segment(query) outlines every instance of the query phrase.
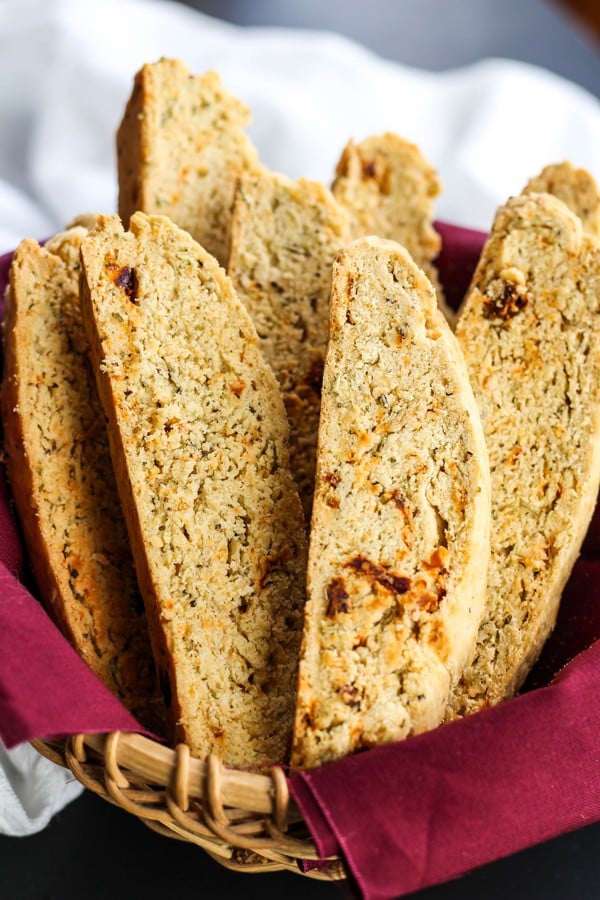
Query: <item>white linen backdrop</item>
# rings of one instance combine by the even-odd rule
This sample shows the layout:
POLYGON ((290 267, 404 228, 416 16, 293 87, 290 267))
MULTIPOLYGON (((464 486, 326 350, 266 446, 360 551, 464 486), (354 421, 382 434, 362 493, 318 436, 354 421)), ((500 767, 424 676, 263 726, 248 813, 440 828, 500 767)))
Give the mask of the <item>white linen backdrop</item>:
MULTIPOLYGON (((440 173, 445 188, 437 208, 438 218, 487 230, 496 207, 545 164, 567 158, 600 176, 600 102, 582 89, 540 69, 507 60, 485 60, 473 66, 442 73, 425 72, 380 59, 354 43, 330 33, 264 28, 240 28, 211 19, 184 6, 157 0, 107 0, 93 4, 79 0, 2 0, 0 7, 0 253, 11 249, 25 236, 42 238, 55 232, 81 212, 113 212, 116 208, 114 135, 137 68, 164 55, 181 57, 196 74, 213 67, 220 72, 225 86, 249 105, 254 115, 250 133, 265 164, 292 177, 305 176, 329 182, 346 140, 391 130, 415 142, 440 173)), ((51 816, 80 791, 72 778, 24 745, 8 753, 0 747, 0 834, 28 834, 43 828, 51 816)))

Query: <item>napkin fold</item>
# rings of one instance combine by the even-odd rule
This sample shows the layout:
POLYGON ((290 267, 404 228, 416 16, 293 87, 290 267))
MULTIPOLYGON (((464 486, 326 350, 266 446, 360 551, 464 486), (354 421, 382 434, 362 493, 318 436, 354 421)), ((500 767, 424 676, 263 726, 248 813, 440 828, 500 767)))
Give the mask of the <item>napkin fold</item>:
POLYGON ((378 900, 401 896, 452 878, 473 868, 600 819, 600 642, 596 642, 559 675, 553 684, 462 720, 442 726, 432 732, 348 758, 293 777, 291 789, 323 856, 341 852, 364 898, 378 900))

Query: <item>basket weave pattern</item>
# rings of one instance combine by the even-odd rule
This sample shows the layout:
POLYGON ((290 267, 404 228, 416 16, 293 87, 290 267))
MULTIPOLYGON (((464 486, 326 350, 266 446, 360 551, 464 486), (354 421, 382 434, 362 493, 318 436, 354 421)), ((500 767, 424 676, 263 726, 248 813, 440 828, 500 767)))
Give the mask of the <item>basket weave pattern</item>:
POLYGON ((68 768, 85 787, 134 815, 159 834, 196 844, 227 868, 249 872, 261 872, 289 870, 308 877, 331 881, 346 878, 342 862, 337 856, 321 862, 318 868, 304 868, 303 861, 319 860, 319 855, 289 791, 284 771, 277 765, 261 773, 225 768, 217 756, 212 755, 201 761, 192 757, 187 744, 180 744, 173 750, 140 735, 116 731, 106 735, 79 734, 60 740, 31 742, 36 750, 52 761, 68 768))

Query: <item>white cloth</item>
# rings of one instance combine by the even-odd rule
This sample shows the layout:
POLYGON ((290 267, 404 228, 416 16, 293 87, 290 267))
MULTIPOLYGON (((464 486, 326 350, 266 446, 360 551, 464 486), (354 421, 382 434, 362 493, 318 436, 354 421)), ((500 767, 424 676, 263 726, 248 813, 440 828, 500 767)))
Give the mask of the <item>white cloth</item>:
POLYGON ((83 787, 69 771, 52 763, 42 756, 29 744, 24 744, 9 751, 0 743, 0 834, 15 836, 25 836, 41 830, 47 825, 53 815, 81 793, 83 787))
POLYGON ((184 59, 194 72, 218 68, 227 88, 247 102, 255 116, 250 132, 266 165, 295 177, 304 175, 329 182, 339 153, 346 140, 390 129, 418 143, 440 173, 445 189, 437 207, 440 218, 487 229, 496 206, 548 162, 568 158, 600 175, 600 101, 580 88, 546 72, 520 63, 492 60, 448 73, 427 73, 385 61, 345 39, 326 33, 264 28, 240 28, 208 18, 177 4, 144 0, 107 0, 93 4, 79 0, 3 0, 0 10, 0 250, 10 248, 25 234, 36 237, 51 233, 82 211, 112 212, 116 206, 114 132, 131 87, 133 74, 143 62, 174 54, 184 59))
MULTIPOLYGON (((496 206, 547 163, 567 158, 600 176, 600 101, 557 76, 523 64, 493 59, 449 73, 427 73, 385 61, 349 41, 332 34, 264 28, 243 29, 213 20, 180 5, 149 0, 107 0, 93 4, 79 0, 4 0, 0 5, 0 252, 14 247, 23 236, 44 237, 60 229, 71 217, 85 211, 112 212, 116 207, 114 132, 131 88, 133 75, 142 63, 164 56, 182 57, 195 73, 214 67, 221 73, 225 86, 249 105, 255 117, 250 132, 265 165, 294 177, 303 175, 329 182, 342 147, 350 139, 390 130, 418 143, 440 173, 445 189, 437 207, 439 218, 474 227, 488 228, 496 206)), ((26 745, 0 758, 0 832, 21 834, 38 830, 79 788, 26 745)))

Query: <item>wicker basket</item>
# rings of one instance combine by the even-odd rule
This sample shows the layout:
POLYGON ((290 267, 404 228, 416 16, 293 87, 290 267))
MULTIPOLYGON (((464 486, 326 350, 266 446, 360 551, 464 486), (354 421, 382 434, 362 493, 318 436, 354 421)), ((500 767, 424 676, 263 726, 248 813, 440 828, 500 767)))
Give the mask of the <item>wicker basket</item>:
POLYGON ((217 756, 212 755, 201 761, 192 757, 186 744, 180 744, 173 750, 143 736, 132 733, 114 732, 107 735, 81 734, 57 741, 31 741, 36 750, 50 760, 68 768, 84 786, 137 817, 153 830, 163 835, 196 844, 227 868, 249 872, 261 872, 289 870, 308 877, 331 881, 344 879, 346 875, 341 859, 334 857, 320 862, 318 867, 305 866, 305 862, 319 859, 315 845, 289 792, 285 775, 279 766, 262 773, 226 768, 217 756))

